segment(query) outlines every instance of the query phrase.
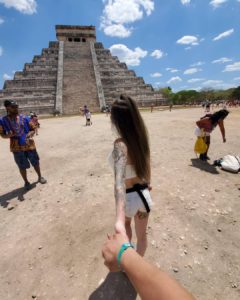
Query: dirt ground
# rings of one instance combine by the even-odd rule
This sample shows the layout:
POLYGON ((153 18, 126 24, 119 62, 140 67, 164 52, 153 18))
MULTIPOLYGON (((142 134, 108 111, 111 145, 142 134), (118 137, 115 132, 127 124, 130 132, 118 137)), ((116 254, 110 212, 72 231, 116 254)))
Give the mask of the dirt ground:
MULTIPOLYGON (((115 211, 113 192, 113 175, 106 159, 111 150, 114 137, 109 118, 104 115, 93 115, 93 127, 85 127, 85 121, 83 117, 54 118, 41 120, 40 134, 35 139, 40 157, 43 176, 49 181, 46 185, 35 184, 36 176, 32 168, 29 172, 29 179, 33 183, 31 191, 25 193, 22 188, 22 181, 9 149, 8 141, 0 139, 0 254, 0 300, 25 300, 31 299, 46 300, 80 300, 117 299, 132 300, 137 298, 136 294, 124 273, 109 274, 103 263, 101 248, 107 234, 113 231, 115 211)), ((201 108, 167 111, 142 112, 150 134, 152 161, 152 197, 155 204, 151 213, 148 229, 149 244, 146 255, 147 260, 164 270, 178 280, 200 300, 236 300, 240 298, 240 174, 227 173, 211 165, 213 161, 227 154, 240 154, 240 109, 232 109, 225 123, 227 143, 222 143, 220 131, 217 127, 212 135, 212 142, 209 154, 212 160, 208 163, 197 160, 193 150, 195 121, 204 114, 201 108)))

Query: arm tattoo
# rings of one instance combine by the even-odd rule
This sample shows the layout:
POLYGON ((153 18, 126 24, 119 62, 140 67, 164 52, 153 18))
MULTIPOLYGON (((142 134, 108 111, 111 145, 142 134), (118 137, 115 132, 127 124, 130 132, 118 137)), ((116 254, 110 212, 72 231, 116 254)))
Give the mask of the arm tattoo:
POLYGON ((127 150, 126 145, 122 142, 115 142, 114 146, 113 155, 114 163, 115 183, 115 188, 114 190, 115 194, 115 198, 117 210, 117 215, 119 211, 118 208, 123 209, 125 209, 126 196, 125 179, 125 172, 127 160, 127 150))

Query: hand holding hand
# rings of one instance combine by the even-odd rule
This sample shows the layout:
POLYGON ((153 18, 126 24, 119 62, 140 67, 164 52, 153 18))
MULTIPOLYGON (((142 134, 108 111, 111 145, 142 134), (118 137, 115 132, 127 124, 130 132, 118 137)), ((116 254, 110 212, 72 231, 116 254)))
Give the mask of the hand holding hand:
POLYGON ((125 226, 122 222, 118 221, 115 223, 115 232, 118 233, 125 235, 126 235, 126 231, 125 226))
POLYGON ((108 235, 108 239, 104 244, 102 250, 102 255, 104 259, 104 263, 112 273, 113 272, 119 271, 119 268, 117 260, 117 256, 123 244, 129 242, 128 238, 126 234, 124 234, 118 233, 111 236, 108 235))

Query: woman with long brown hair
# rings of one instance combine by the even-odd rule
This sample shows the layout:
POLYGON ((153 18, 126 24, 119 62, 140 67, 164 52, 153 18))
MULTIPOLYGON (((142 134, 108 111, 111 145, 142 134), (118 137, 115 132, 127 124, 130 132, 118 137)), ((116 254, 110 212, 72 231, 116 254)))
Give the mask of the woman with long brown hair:
POLYGON ((135 228, 137 239, 137 252, 143 256, 147 247, 147 240, 146 231, 150 209, 152 204, 151 197, 149 191, 151 173, 150 166, 150 151, 147 131, 145 125, 134 100, 130 97, 126 95, 121 95, 119 99, 114 102, 111 109, 111 121, 117 132, 119 137, 114 143, 114 149, 110 156, 110 160, 114 166, 115 180, 116 219, 115 228, 116 232, 127 233, 130 242, 132 237, 131 221, 134 217, 135 224, 135 228))

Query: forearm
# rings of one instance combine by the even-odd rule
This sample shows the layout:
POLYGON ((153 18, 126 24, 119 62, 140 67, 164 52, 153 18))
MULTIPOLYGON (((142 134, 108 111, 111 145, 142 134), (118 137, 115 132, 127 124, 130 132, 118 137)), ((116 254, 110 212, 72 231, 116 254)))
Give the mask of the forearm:
POLYGON ((225 139, 225 128, 224 127, 220 127, 221 134, 223 139, 225 139))
POLYGON ((132 283, 143 300, 194 300, 194 298, 183 288, 174 280, 166 274, 155 267, 151 265, 144 260, 132 249, 127 249, 123 255, 121 261, 121 265, 124 270, 132 283))
POLYGON ((114 189, 115 193, 116 209, 116 222, 120 222, 124 227, 125 223, 125 210, 126 196, 125 175, 125 171, 127 160, 127 150, 125 144, 124 144, 120 142, 114 144, 114 150, 113 152, 114 162, 115 184, 114 189))
POLYGON ((115 193, 116 211, 116 219, 117 223, 119 220, 123 225, 125 222, 125 208, 126 198, 125 185, 126 184, 122 183, 121 187, 116 187, 116 184, 115 187, 115 193))

